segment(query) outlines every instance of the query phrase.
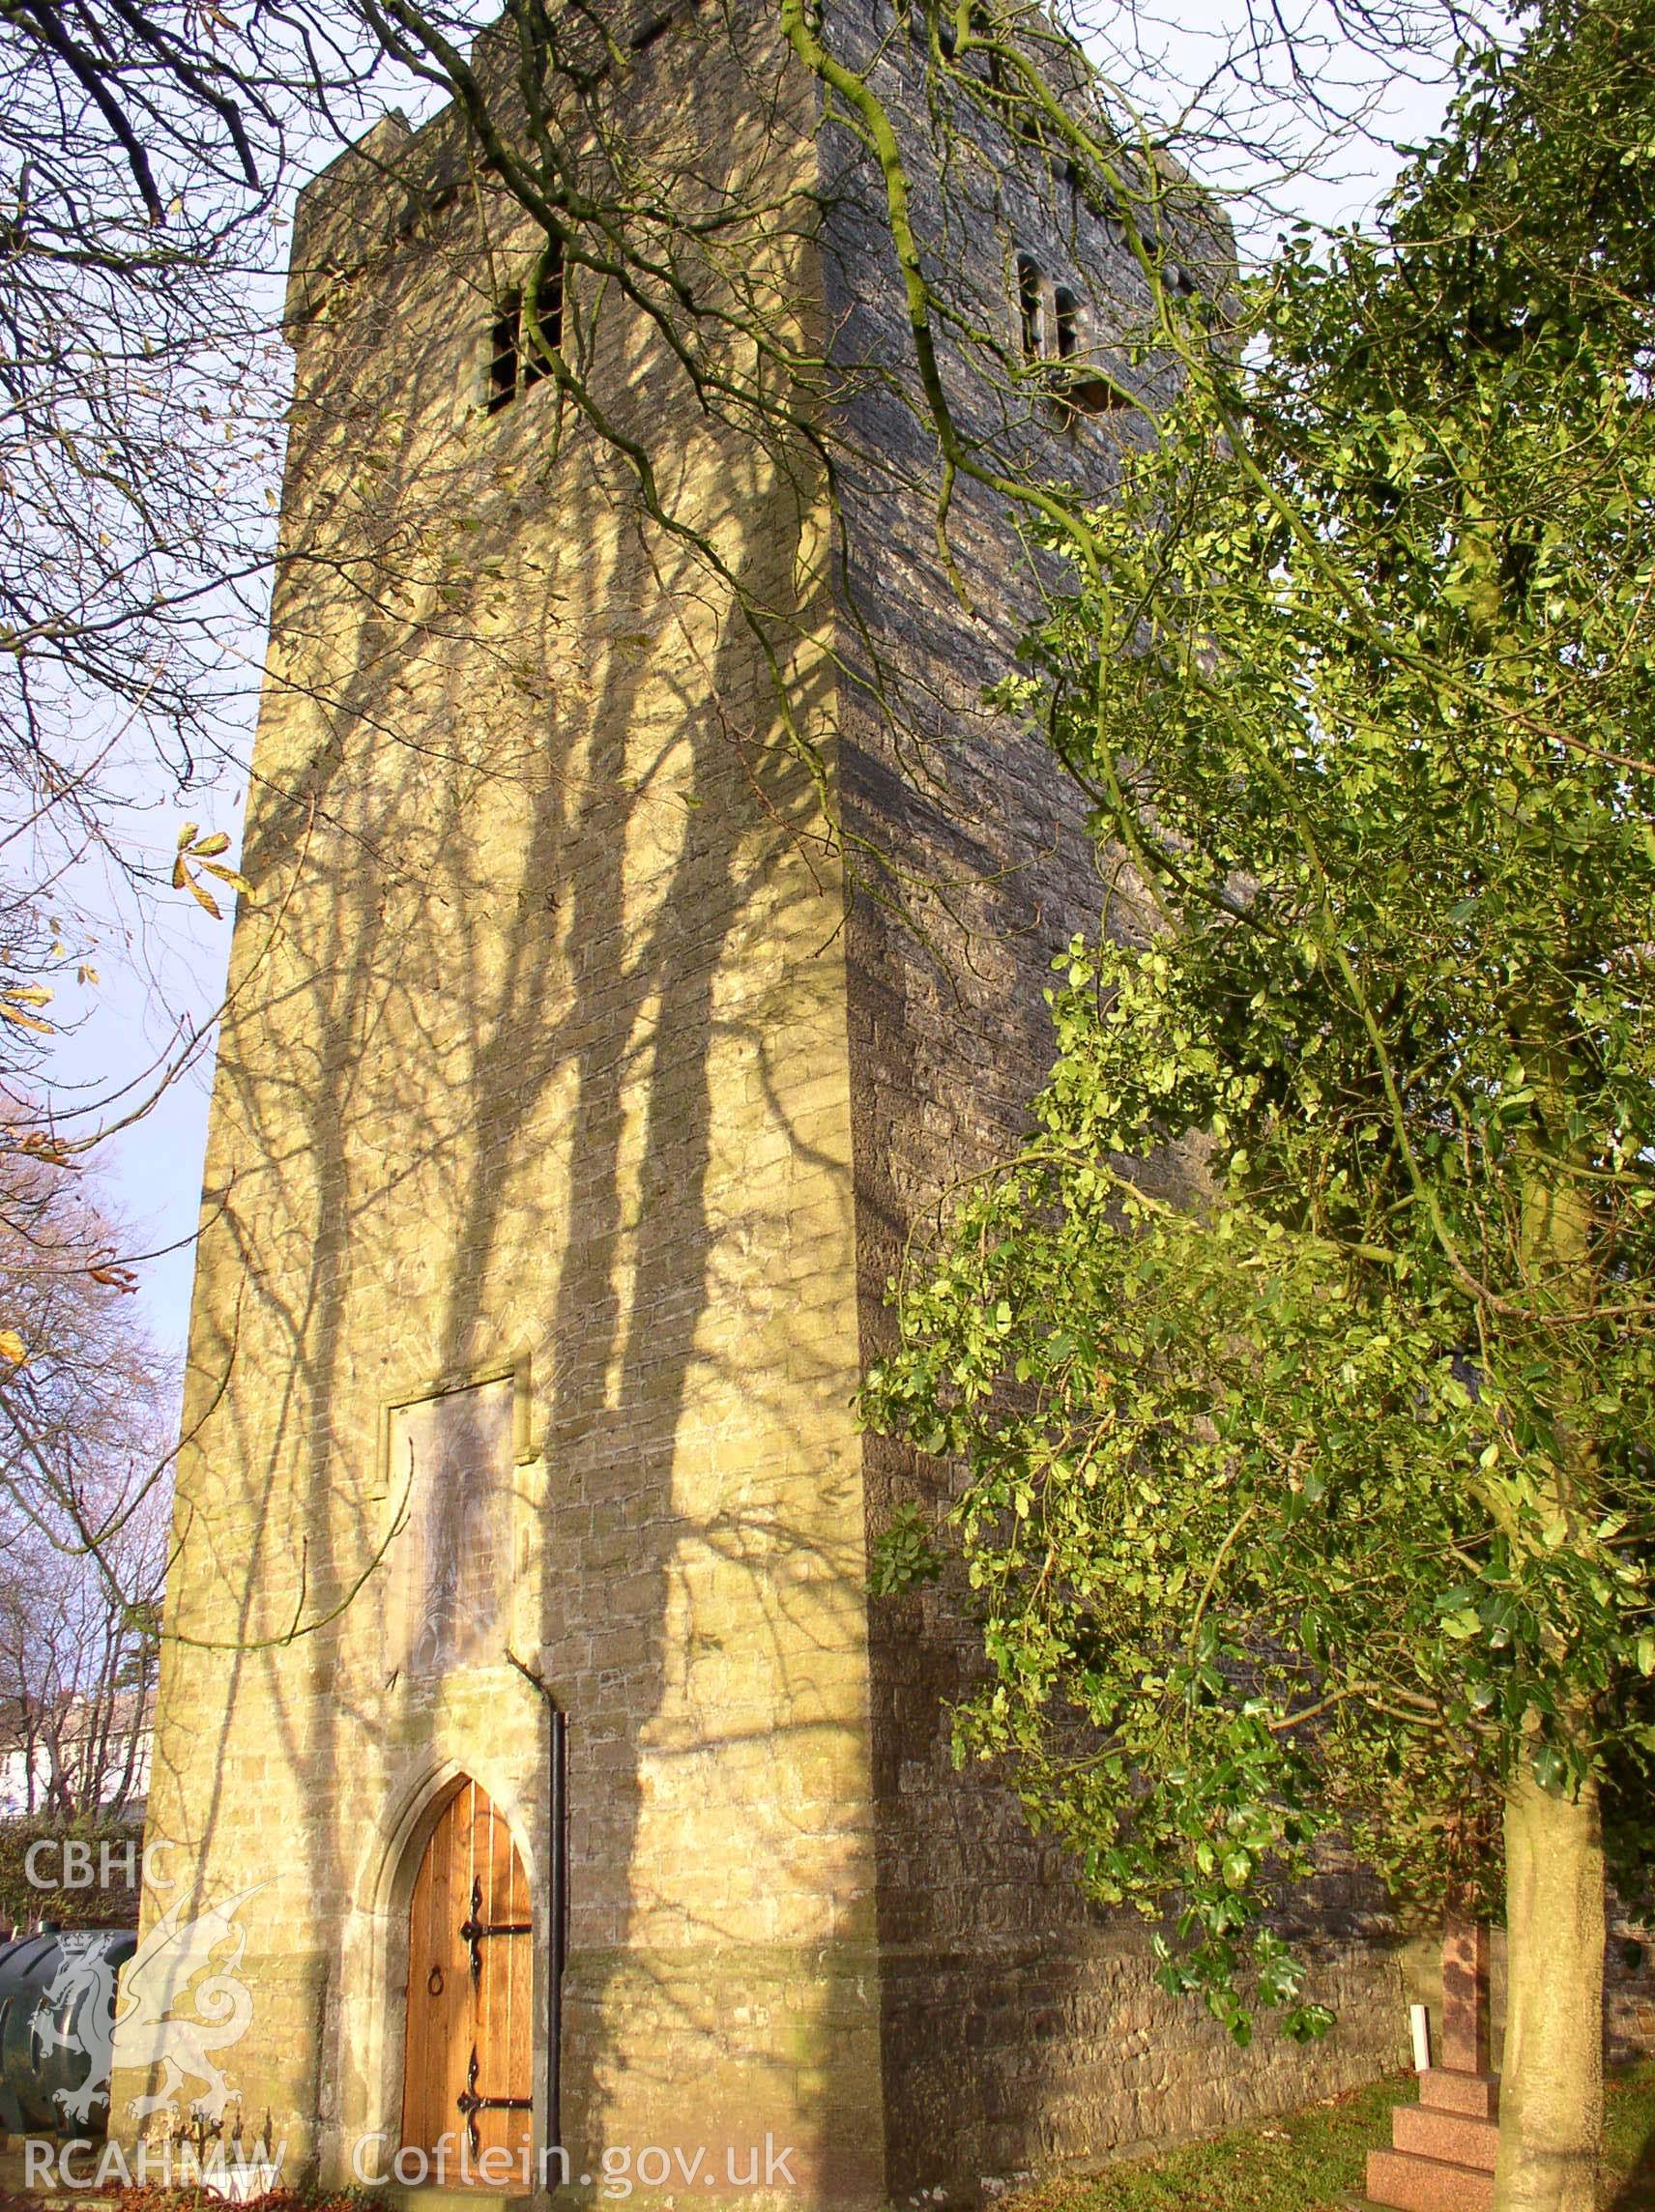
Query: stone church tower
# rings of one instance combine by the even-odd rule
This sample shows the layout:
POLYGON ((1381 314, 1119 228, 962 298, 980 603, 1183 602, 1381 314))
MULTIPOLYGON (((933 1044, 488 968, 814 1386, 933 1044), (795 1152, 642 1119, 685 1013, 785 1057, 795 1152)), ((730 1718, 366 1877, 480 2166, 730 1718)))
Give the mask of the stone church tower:
MULTIPOLYGON (((857 1432, 852 1397, 888 1327, 886 1284, 951 1179, 1004 1153, 1051 1050, 1041 992, 1051 956, 1101 903, 1073 797, 1037 741, 981 707, 1032 603, 1026 554, 1002 508, 966 484, 948 526, 958 590, 937 552, 935 460, 910 405, 903 297, 870 162, 789 55, 769 5, 671 0, 652 15, 616 15, 581 100, 699 208, 740 176, 763 183, 740 238, 706 242, 716 297, 766 297, 798 360, 815 362, 827 448, 792 424, 755 436, 693 393, 654 319, 601 259, 541 274, 540 318, 580 360, 589 412, 538 373, 523 297, 538 234, 476 170, 452 110, 414 131, 391 117, 304 194, 288 306, 297 390, 239 920, 214 1095, 150 1821, 171 1887, 150 1891, 145 1926, 218 1911, 216 1959, 250 1995, 238 2040, 200 2038, 220 2088, 121 2046, 115 2123, 146 2093, 286 2139, 289 2175, 374 2178, 397 2151, 502 2154, 492 2180, 520 2195, 522 2155, 561 2141, 574 2179, 691 2197, 881 2203, 1216 2124, 1370 2074, 1399 2054, 1395 1970, 1325 1911, 1324 1979, 1342 2024, 1309 2058, 1264 2035, 1248 2054, 1157 1988, 1143 1933, 1090 1909, 992 1779, 953 1774, 944 1705, 971 1660, 956 1592, 869 1601, 866 1553, 892 1501, 930 1478, 857 1432)), ((994 391, 950 356, 962 424, 1107 485, 1114 442, 1137 434, 1120 333, 1143 296, 1119 232, 1030 145, 980 127, 943 207, 916 47, 887 0, 844 0, 838 30, 910 131, 918 218, 1013 368, 994 391), (1060 353, 1100 372, 1066 398, 1043 364, 1060 353)), ((763 386, 744 334, 707 347, 763 386)))

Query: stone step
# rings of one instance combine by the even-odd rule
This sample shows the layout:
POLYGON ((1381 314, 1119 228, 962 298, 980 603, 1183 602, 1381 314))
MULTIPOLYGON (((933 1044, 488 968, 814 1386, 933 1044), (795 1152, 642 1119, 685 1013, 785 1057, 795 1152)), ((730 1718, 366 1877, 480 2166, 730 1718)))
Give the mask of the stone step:
POLYGON ((1369 2202, 1405 2212, 1494 2212, 1494 2180, 1492 2172, 1437 2159, 1423 2158, 1396 2149, 1380 2149, 1369 2153, 1366 2184, 1369 2202))
POLYGON ((1420 2157, 1432 2158, 1493 2173, 1496 2163, 1499 2130, 1496 2122, 1420 2105, 1402 2105, 1393 2109, 1392 2119, 1394 2148, 1420 2157))
POLYGON ((1457 2072, 1435 2067, 1418 2075, 1420 2105, 1482 2119, 1497 2119, 1499 2079, 1497 2075, 1457 2072))

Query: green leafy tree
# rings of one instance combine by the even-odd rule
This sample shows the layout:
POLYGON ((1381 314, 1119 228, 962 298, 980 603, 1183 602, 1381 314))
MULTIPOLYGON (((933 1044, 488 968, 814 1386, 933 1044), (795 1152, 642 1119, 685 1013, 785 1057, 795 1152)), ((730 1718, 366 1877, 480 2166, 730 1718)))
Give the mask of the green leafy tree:
MULTIPOLYGON (((1054 998, 1060 1055, 1026 1155, 960 1196, 949 1235, 904 1287, 899 1346, 868 1381, 870 1420, 968 1468, 945 1528, 981 1603, 988 1673, 958 1717, 959 1752, 1004 1758, 1030 1813, 1073 1845, 1092 1891, 1156 1916, 1168 1983, 1201 1992, 1242 2039, 1261 2001, 1301 2036, 1326 2026, 1284 1911, 1340 1831, 1401 1889, 1468 1904, 1503 1886, 1510 1985, 1497 2206, 1591 2207, 1600 2133, 1605 1834, 1635 1856, 1655 1729, 1655 1150, 1654 422, 1650 414, 1655 21, 1649 8, 1592 0, 1545 11, 1515 54, 1474 56, 1445 135, 1415 163, 1376 236, 1292 247, 1253 296, 1256 337, 1239 356, 1184 336, 1187 382, 1108 512, 1067 515, 1054 537, 1075 569, 1007 696, 1047 716, 1053 742, 1090 793, 1111 888, 1100 942, 1074 944, 1054 998)), ((921 1557, 910 1522, 881 1571, 900 1583, 921 1557)))

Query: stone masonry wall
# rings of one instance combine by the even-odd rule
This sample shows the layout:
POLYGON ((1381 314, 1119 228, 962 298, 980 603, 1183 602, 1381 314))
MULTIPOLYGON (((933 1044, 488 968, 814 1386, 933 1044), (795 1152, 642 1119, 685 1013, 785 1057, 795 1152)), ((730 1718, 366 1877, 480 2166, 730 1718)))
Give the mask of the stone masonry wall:
MULTIPOLYGON (((864 1361, 890 1341, 886 1287, 950 1185, 1014 1151, 1053 1053, 1044 991, 1055 952, 1099 921, 1105 887, 1083 825, 1084 803, 1036 735, 984 709, 981 688, 1010 671, 1018 639, 1049 584, 1002 503, 970 483, 960 485, 948 535, 967 604, 944 572, 936 544, 937 459, 903 389, 909 341, 877 176, 858 147, 833 138, 824 261, 831 329, 852 388, 857 469, 847 471, 846 655, 876 659, 896 713, 875 712, 871 687, 841 692, 846 825, 866 850, 893 859, 877 897, 853 900, 847 936, 859 1315, 864 1361)), ((1157 1989, 1146 1929, 1086 1905, 1062 1853, 1033 1837, 993 1775, 953 1770, 946 1711, 980 1664, 964 1589, 947 1584, 869 1609, 888 2184, 898 2197, 938 2188, 968 2196, 987 2181, 1223 2126, 1406 2063, 1407 2012, 1392 1949, 1375 1941, 1377 1899, 1358 1881, 1306 1902, 1310 1945, 1340 2025, 1308 2052, 1263 2028, 1243 2053, 1199 2009, 1157 1989)), ((884 0, 841 0, 835 19, 872 64, 874 85, 902 116, 919 226, 940 278, 1017 362, 1019 255, 1082 302, 1082 338, 1125 385, 1149 393, 1153 369, 1133 367, 1119 342, 1142 322, 1148 290, 1117 224, 1088 207, 1049 157, 1002 131, 944 148, 919 91, 912 41, 884 0)), ((1031 470, 1107 495, 1119 452, 1146 434, 1142 413, 1065 414, 1038 370, 986 385, 955 352, 944 364, 966 434, 1019 452, 1031 470)), ((943 1472, 870 1442, 865 1494, 876 1531, 894 1498, 936 1495, 943 1472)), ((1212 232, 1192 239, 1189 265, 1221 281, 1227 242, 1212 232)), ((1131 906, 1115 899, 1113 927, 1137 927, 1131 906)))
MULTIPOLYGON (((348 2179, 353 2146, 397 2125, 407 1894, 421 1841, 455 1776, 475 1776, 512 1825, 536 1898, 537 1956, 546 1957, 546 1717, 511 1656, 538 1668, 570 1715, 571 1914, 563 2077, 566 2142, 590 2173, 602 2148, 683 2150, 720 2177, 771 2139, 809 2200, 878 2200, 880 2091, 859 1458, 850 1412, 857 1351, 840 887, 830 862, 797 840, 818 809, 813 780, 776 740, 774 698, 755 641, 689 553, 638 530, 625 472, 537 385, 495 415, 475 405, 479 341, 532 241, 464 168, 450 117, 412 136, 391 121, 302 210, 294 288, 298 364, 282 549, 244 864, 258 893, 239 917, 207 1161, 187 1416, 150 1822, 189 1879, 147 1909, 235 1904, 254 2021, 224 2063, 248 2117, 288 2140, 290 2168, 348 2179), (521 1388, 508 1636, 432 1685, 400 1675, 388 1639, 387 1541, 397 1511, 386 1409, 508 1367, 521 1388)), ((623 302, 574 278, 595 390, 660 452, 676 503, 758 597, 800 606, 795 697, 810 717, 825 686, 811 634, 817 495, 703 418, 623 302)), ((617 90, 659 158, 758 167, 774 200, 814 173, 809 90, 783 71, 769 16, 740 25, 685 11, 617 90)), ((786 233, 750 248, 808 312, 808 254, 786 233)), ((159 2081, 130 2040, 115 2103, 159 2081)))

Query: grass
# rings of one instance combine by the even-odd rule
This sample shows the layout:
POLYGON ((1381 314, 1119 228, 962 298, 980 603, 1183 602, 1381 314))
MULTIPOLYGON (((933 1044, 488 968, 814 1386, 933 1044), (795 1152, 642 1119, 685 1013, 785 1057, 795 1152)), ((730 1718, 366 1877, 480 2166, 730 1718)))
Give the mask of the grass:
MULTIPOLYGON (((1366 2152, 1388 2141, 1391 2107, 1411 2098, 1411 2085, 1405 2077, 1362 2088, 1244 2130, 1146 2159, 1119 2163, 1090 2180, 1062 2179, 1018 2196, 1006 2212, 1342 2212, 1345 2206, 1363 2203, 1366 2152)), ((1605 2212, 1655 2212, 1655 2062, 1614 2073, 1608 2086, 1605 2212)))

